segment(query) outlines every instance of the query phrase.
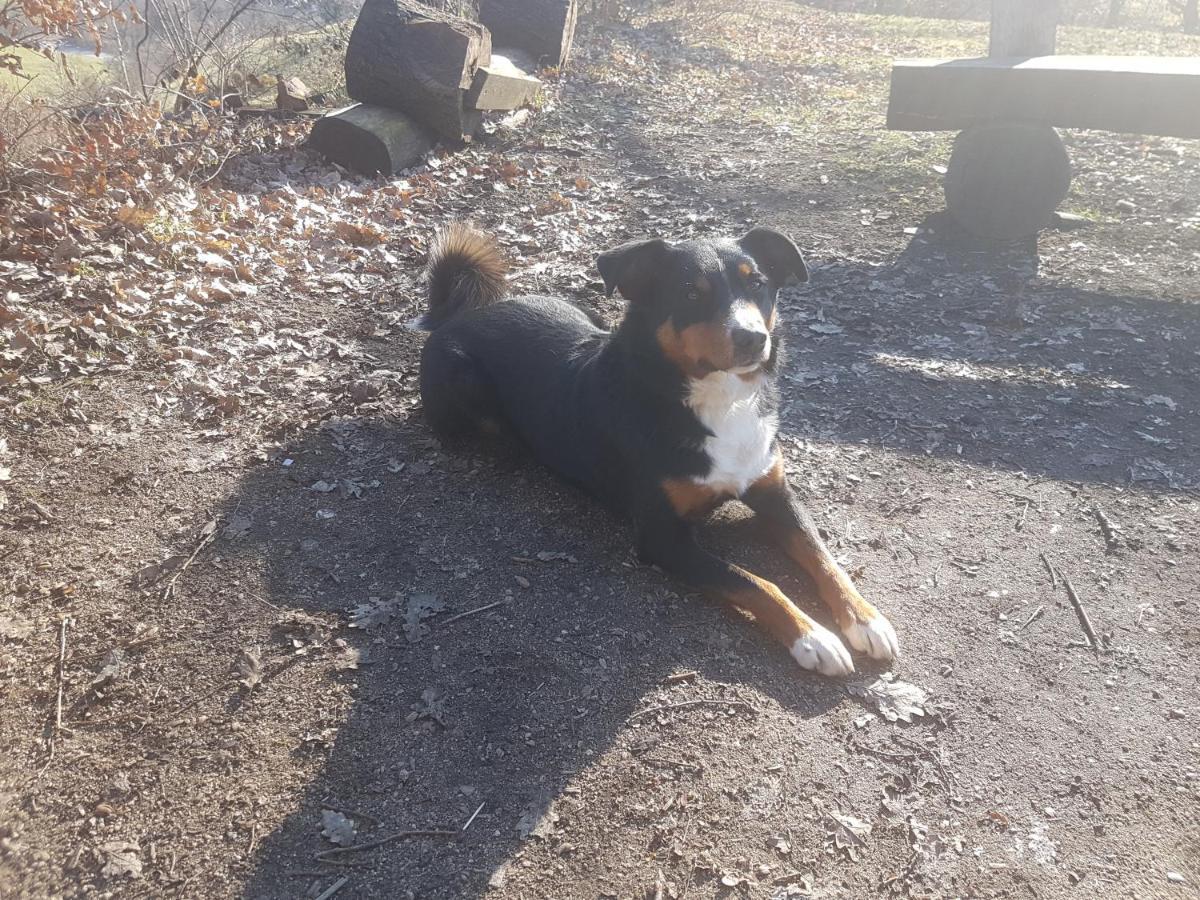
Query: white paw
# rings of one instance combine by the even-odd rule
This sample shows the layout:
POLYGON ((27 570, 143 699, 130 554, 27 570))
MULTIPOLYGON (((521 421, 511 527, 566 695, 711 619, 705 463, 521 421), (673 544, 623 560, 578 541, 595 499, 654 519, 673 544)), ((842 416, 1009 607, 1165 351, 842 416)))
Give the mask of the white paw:
POLYGON ((854 649, 878 660, 889 661, 899 656, 898 640, 893 626, 884 616, 876 612, 874 617, 865 622, 855 622, 850 627, 843 629, 846 639, 854 649))
POLYGON ((838 637, 832 632, 813 622, 811 631, 803 637, 797 639, 790 648, 791 654, 800 666, 806 669, 815 670, 826 676, 848 675, 854 671, 854 665, 848 652, 838 637))

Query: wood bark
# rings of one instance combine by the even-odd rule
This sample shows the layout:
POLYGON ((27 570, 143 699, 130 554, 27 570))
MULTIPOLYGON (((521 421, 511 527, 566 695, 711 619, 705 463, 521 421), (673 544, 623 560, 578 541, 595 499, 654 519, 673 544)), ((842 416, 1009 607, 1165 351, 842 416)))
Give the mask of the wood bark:
POLYGON ((463 91, 471 86, 477 69, 491 60, 491 38, 487 29, 477 23, 446 14, 409 0, 365 0, 348 43, 345 66, 348 95, 356 100, 403 111, 439 135, 454 140, 470 140, 479 123, 479 114, 464 108, 463 91))
POLYGON ((513 46, 529 53, 542 65, 560 68, 566 64, 571 51, 578 13, 578 0, 480 0, 480 21, 490 30, 497 45, 513 46))
POLYGON ((1056 31, 1060 16, 1060 0, 992 0, 989 51, 989 57, 1021 57, 1053 55, 1056 47, 1056 31))
POLYGON ((432 145, 432 136, 408 115, 395 110, 364 104, 356 104, 325 115, 315 123, 309 139, 310 146, 330 159, 355 171, 365 174, 381 173, 391 175, 418 162, 432 145))

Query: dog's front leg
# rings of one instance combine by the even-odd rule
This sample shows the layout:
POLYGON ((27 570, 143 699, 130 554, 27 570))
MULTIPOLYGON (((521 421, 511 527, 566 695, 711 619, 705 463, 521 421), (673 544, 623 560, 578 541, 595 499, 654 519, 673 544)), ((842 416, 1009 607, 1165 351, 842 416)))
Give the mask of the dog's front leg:
POLYGON ((638 551, 643 560, 654 564, 710 598, 731 604, 747 611, 778 640, 786 646, 793 657, 802 667, 828 675, 844 675, 853 671, 853 664, 847 650, 836 635, 813 620, 793 604, 777 586, 705 551, 696 542, 690 526, 671 511, 667 503, 638 517, 638 551))
POLYGON ((795 495, 786 479, 781 456, 777 455, 772 469, 751 487, 741 499, 764 520, 773 537, 793 560, 806 570, 815 583, 820 597, 832 612, 841 630, 853 648, 879 660, 890 660, 899 655, 898 641, 893 626, 875 607, 864 599, 821 539, 813 521, 795 495))

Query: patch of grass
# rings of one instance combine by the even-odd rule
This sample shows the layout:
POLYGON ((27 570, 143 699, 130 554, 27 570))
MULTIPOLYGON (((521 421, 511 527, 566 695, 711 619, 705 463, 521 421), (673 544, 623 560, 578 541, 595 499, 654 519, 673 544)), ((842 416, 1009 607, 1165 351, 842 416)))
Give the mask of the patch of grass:
POLYGON ((103 58, 88 54, 70 54, 65 61, 61 58, 49 59, 40 53, 16 48, 10 50, 21 59, 22 70, 25 77, 14 75, 6 70, 0 72, 0 93, 9 94, 19 90, 23 96, 31 98, 58 94, 71 87, 72 82, 64 70, 64 61, 76 82, 105 80, 109 75, 108 62, 103 58))
POLYGON ((344 64, 346 47, 352 22, 343 22, 330 25, 314 30, 283 35, 273 35, 258 39, 245 52, 240 68, 259 77, 269 86, 269 93, 273 98, 276 74, 300 78, 310 90, 325 94, 333 104, 346 98, 344 64))

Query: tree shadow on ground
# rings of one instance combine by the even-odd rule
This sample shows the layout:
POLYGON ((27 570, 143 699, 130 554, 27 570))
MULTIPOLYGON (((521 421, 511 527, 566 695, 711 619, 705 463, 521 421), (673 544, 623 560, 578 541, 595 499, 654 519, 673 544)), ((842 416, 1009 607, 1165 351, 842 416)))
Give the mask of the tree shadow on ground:
POLYGON ((1200 338, 1200 305, 1102 292, 1039 277, 1036 243, 991 247, 964 239, 947 213, 929 215, 895 262, 879 266, 832 265, 820 270, 809 288, 791 299, 792 381, 799 435, 849 443, 874 444, 897 452, 950 457, 983 467, 1021 471, 1032 477, 1167 489, 1200 486, 1200 465, 1182 452, 1200 438, 1196 417, 1184 411, 1194 403, 1197 363, 1192 349, 1200 338), (824 334, 826 321, 841 330, 824 334))

